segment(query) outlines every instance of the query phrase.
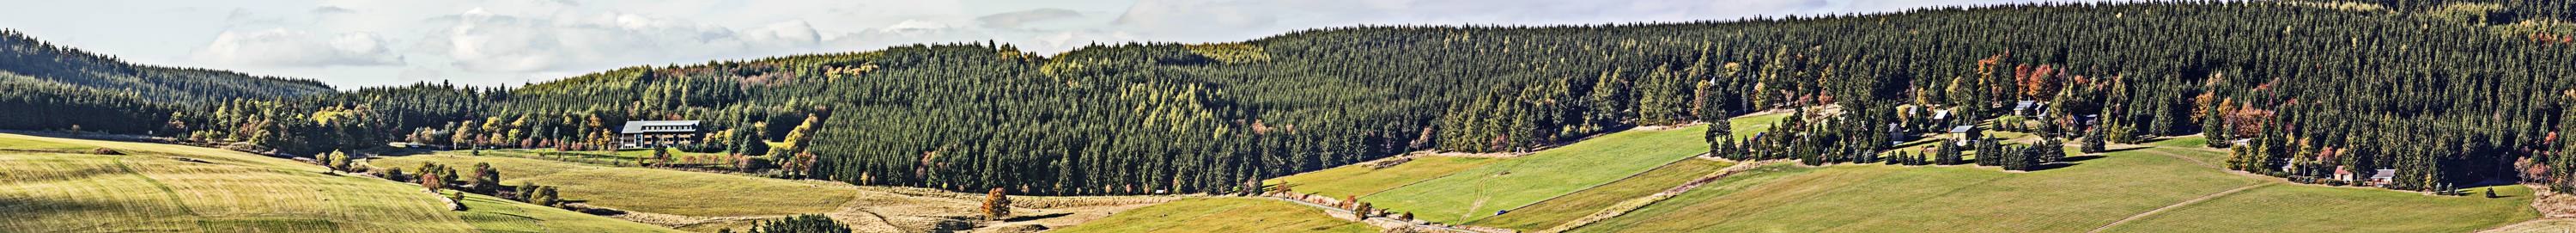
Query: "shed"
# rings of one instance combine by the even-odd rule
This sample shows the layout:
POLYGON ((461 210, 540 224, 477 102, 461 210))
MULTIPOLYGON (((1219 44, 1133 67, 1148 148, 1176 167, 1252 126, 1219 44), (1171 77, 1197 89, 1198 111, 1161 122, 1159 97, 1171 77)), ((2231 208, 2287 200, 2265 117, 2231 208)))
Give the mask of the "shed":
POLYGON ((1973 125, 1963 125, 1961 126, 1956 126, 1945 132, 1948 133, 1965 133, 1969 132, 1973 130, 1975 126, 1973 125))

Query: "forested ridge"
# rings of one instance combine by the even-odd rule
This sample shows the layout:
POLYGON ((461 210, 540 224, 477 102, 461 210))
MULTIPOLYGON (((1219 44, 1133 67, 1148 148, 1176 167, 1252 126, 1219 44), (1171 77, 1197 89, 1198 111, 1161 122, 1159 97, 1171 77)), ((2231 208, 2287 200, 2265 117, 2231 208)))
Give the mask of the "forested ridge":
POLYGON ((167 121, 169 115, 183 106, 223 99, 292 97, 333 92, 332 87, 310 79, 253 76, 229 71, 137 65, 116 58, 40 41, 14 30, 0 30, 0 120, 0 129, 69 129, 74 125, 85 126, 81 130, 140 134, 156 129, 160 125, 147 123, 167 121))
POLYGON ((708 147, 683 149, 752 155, 738 167, 860 184, 1057 195, 1240 192, 1257 180, 1427 149, 1469 152, 1517 151, 1640 125, 1679 125, 1770 109, 1801 109, 1801 115, 1761 140, 1713 136, 1721 156, 1831 163, 1920 159, 1884 157, 1889 125, 1917 134, 1951 127, 1930 122, 1930 109, 1948 109, 1956 119, 1979 120, 2003 116, 2019 101, 2051 102, 2046 120, 1986 126, 2070 138, 2131 143, 2153 137, 2207 133, 2214 145, 2239 150, 2230 168, 2288 176, 2316 176, 2330 169, 2398 169, 2398 188, 2417 189, 2494 179, 2556 184, 2574 183, 2576 149, 2557 136, 2576 90, 2567 65, 2576 29, 2567 5, 2552 1, 2180 2, 2016 5, 1928 8, 1888 14, 1779 17, 1680 23, 1552 26, 1364 26, 1305 30, 1238 43, 1098 45, 1045 56, 990 42, 904 46, 881 50, 619 69, 517 88, 421 84, 299 97, 230 98, 175 111, 168 121, 145 124, 188 139, 249 144, 296 155, 406 141, 430 145, 589 149, 608 144, 615 124, 628 120, 705 120, 714 130, 708 147))

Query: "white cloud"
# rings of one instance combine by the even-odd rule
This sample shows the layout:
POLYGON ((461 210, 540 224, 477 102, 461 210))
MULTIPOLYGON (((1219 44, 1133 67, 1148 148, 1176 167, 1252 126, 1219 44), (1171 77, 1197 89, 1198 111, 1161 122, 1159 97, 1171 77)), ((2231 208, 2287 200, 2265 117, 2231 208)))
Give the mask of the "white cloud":
POLYGON ((442 76, 442 72, 426 68, 414 67, 400 73, 398 81, 405 82, 413 82, 440 79, 442 76))
POLYGON ((746 56, 808 52, 820 42, 816 32, 802 21, 779 22, 763 27, 737 31, 720 26, 681 19, 615 12, 586 13, 566 11, 543 15, 516 16, 496 14, 477 7, 462 14, 439 18, 447 27, 431 32, 413 51, 452 58, 460 69, 478 72, 509 72, 554 71, 640 64, 649 61, 668 61, 686 59, 716 59, 746 56))
POLYGON ((279 28, 267 30, 244 32, 228 30, 218 35, 212 43, 191 51, 188 60, 212 64, 285 67, 350 66, 395 65, 405 64, 400 57, 390 52, 386 47, 387 40, 377 35, 368 33, 340 34, 326 38, 310 32, 279 28))

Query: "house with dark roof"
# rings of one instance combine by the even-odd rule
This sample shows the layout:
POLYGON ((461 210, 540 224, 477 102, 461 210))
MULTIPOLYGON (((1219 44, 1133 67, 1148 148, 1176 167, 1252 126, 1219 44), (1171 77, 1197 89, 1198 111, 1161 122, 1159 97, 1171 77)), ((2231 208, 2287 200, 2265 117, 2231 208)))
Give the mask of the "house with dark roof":
POLYGON ((2019 101, 2012 110, 2016 116, 2036 116, 2045 114, 2045 108, 2046 104, 2035 101, 2019 101))
POLYGON ((685 121, 627 121, 619 130, 618 145, 620 149, 663 147, 673 147, 685 145, 692 145, 700 141, 700 121, 687 120, 685 121))

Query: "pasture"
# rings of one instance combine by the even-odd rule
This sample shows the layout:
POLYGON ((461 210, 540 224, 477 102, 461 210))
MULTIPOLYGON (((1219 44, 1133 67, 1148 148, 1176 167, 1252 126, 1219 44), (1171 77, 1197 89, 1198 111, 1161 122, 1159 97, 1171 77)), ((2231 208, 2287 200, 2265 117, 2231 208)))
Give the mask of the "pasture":
POLYGON ((1583 217, 1620 202, 1661 192, 1733 165, 1732 163, 1707 160, 1691 159, 1664 166, 1630 178, 1544 201, 1503 214, 1465 223, 1471 225, 1497 227, 1528 231, 1544 230, 1562 223, 1583 217))
MULTIPOLYGON (((33 145, 103 147, 125 151, 130 155, 106 155, 12 152, 0 151, 0 229, 18 232, 477 232, 492 219, 459 217, 473 214, 447 210, 437 197, 414 185, 362 177, 332 174, 317 165, 230 151, 174 145, 49 138, 0 133, 0 145, 18 146, 33 145), (202 161, 181 161, 173 157, 202 161)), ((551 209, 553 217, 528 221, 551 223, 555 221, 578 222, 607 229, 659 229, 652 226, 551 209)))
POLYGON ((1454 157, 1425 156, 1415 158, 1399 165, 1381 168, 1357 165, 1346 166, 1273 179, 1265 182, 1271 184, 1283 184, 1292 185, 1293 191, 1337 198, 1366 195, 1498 162, 1503 159, 1454 157))
POLYGON ((1191 198, 1127 211, 1088 223, 1051 231, 1066 233, 1106 232, 1129 233, 1160 232, 1188 233, 1211 232, 1242 233, 1257 232, 1379 232, 1377 228, 1364 224, 1330 217, 1321 209, 1279 200, 1252 198, 1191 198))

